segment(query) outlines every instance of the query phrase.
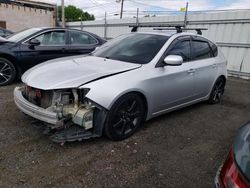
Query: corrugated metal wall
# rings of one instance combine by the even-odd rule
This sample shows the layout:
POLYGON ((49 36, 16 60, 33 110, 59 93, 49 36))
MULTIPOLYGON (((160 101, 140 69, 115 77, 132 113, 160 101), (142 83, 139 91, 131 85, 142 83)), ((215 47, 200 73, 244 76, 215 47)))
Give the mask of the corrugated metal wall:
MULTIPOLYGON (((188 27, 204 27, 209 29, 207 31, 203 31, 203 35, 207 37, 218 44, 218 45, 222 50, 228 61, 228 67, 229 73, 243 77, 250 78, 250 10, 233 10, 229 11, 213 11, 208 12, 198 13, 193 12, 188 15, 188 27)), ((129 18, 120 20, 119 19, 111 20, 103 20, 83 22, 73 22, 67 23, 67 26, 70 27, 81 29, 95 33, 100 36, 108 38, 113 38, 121 34, 128 33, 132 29, 127 26, 136 23, 136 18, 129 18)), ((139 24, 183 24, 184 15, 170 15, 166 16, 143 18, 139 18, 139 24)), ((153 30, 150 28, 141 28, 140 31, 153 30)))

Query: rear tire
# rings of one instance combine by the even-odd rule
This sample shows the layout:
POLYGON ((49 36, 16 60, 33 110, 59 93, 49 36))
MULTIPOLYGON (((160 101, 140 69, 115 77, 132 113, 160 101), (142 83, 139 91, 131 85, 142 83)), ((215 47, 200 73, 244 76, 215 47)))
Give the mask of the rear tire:
POLYGON ((216 104, 221 102, 221 99, 224 93, 225 83, 225 79, 223 77, 219 77, 216 81, 213 87, 212 91, 208 100, 208 103, 212 104, 216 104))
POLYGON ((135 93, 128 93, 130 94, 126 94, 117 100, 111 108, 108 114, 104 129, 106 136, 113 140, 121 140, 125 139, 129 137, 136 132, 141 125, 144 120, 145 116, 145 106, 143 101, 140 96, 139 96, 135 93))
POLYGON ((12 83, 16 76, 16 69, 14 65, 8 60, 4 58, 0 58, 0 86, 8 85, 8 84, 12 83))

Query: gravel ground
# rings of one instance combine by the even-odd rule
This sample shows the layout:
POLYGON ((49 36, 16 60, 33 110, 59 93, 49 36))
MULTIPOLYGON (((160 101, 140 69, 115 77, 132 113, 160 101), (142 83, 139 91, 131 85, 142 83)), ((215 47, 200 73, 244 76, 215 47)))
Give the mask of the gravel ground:
POLYGON ((66 143, 63 147, 50 141, 47 136, 31 126, 31 119, 20 112, 16 107, 13 101, 12 90, 17 84, 0 88, 0 187, 204 187, 211 187, 217 169, 224 160, 230 147, 234 134, 239 127, 250 119, 249 115, 250 105, 250 82, 232 78, 228 80, 225 94, 222 103, 217 105, 210 105, 202 103, 158 117, 146 123, 142 129, 133 136, 125 141, 115 142, 111 141, 106 138, 92 139, 82 142, 66 143))

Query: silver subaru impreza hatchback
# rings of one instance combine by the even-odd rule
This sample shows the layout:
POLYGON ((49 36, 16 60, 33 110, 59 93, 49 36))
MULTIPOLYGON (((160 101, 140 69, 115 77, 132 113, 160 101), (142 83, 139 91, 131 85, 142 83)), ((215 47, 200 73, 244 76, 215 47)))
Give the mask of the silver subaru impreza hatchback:
POLYGON ((222 53, 213 42, 199 35, 186 32, 172 34, 155 32, 137 32, 120 36, 108 42, 88 55, 63 58, 49 61, 36 66, 29 70, 21 77, 25 86, 14 88, 14 99, 17 106, 24 113, 36 119, 35 124, 44 128, 53 141, 61 143, 86 139, 105 135, 114 140, 121 140, 127 138, 137 131, 144 121, 166 113, 175 110, 203 101, 207 101, 212 104, 220 102, 223 94, 227 76, 226 61, 222 53))

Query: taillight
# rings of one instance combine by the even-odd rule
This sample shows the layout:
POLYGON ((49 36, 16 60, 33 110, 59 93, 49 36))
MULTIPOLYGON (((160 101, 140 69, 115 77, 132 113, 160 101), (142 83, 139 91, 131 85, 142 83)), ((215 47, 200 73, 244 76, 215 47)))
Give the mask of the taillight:
POLYGON ((235 163, 234 158, 233 151, 231 150, 224 165, 223 166, 220 174, 220 178, 221 182, 224 186, 224 187, 229 188, 249 188, 250 186, 241 173, 238 168, 236 164, 235 163))

